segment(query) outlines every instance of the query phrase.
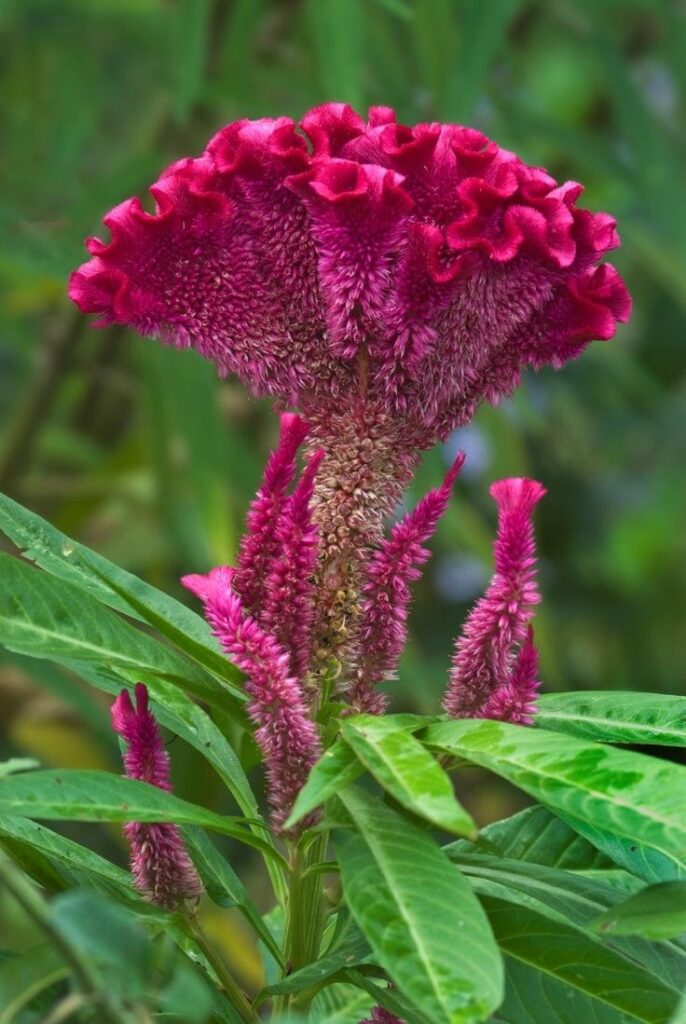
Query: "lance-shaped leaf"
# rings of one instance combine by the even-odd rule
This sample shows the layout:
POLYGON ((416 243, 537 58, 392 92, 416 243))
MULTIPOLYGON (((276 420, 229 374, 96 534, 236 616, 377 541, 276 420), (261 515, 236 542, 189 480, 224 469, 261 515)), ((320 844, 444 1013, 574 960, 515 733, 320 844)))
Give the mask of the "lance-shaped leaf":
POLYGON ((626 842, 639 843, 671 862, 676 872, 684 870, 686 863, 686 768, 673 763, 556 733, 506 723, 463 720, 429 726, 424 738, 429 746, 458 756, 492 770, 574 823, 573 819, 602 829, 626 842))
POLYGON ((220 832, 280 860, 279 855, 267 841, 252 834, 242 825, 242 821, 204 809, 149 784, 117 776, 108 772, 83 770, 65 771, 40 770, 26 775, 11 776, 0 781, 0 813, 47 820, 167 822, 184 825, 196 825, 220 832))
POLYGON ((686 746, 686 697, 652 693, 624 692, 591 692, 585 691, 544 695, 540 700, 535 724, 540 727, 588 739, 623 744, 686 746))
POLYGON ((686 935, 686 882, 667 882, 648 887, 632 895, 625 901, 609 909, 595 921, 595 927, 601 933, 611 935, 635 935, 657 940, 686 935))
POLYGON ((398 989, 432 1024, 473 1024, 486 1019, 502 998, 502 965, 488 922, 467 881, 429 837, 410 822, 363 791, 351 786, 339 795, 359 834, 344 833, 336 842, 344 891, 352 914, 369 941, 378 963, 386 970, 398 989))
POLYGON ((85 590, 100 602, 154 627, 192 658, 223 679, 225 683, 239 693, 236 686, 241 674, 226 659, 203 619, 181 603, 62 533, 47 521, 0 493, 0 528, 25 555, 48 573, 85 590))
POLYGON ((384 789, 406 808, 441 829, 461 835, 476 836, 477 829, 473 820, 456 799, 450 779, 434 758, 413 735, 401 727, 393 716, 361 715, 342 721, 342 735, 364 766, 384 789))
POLYGON ((300 820, 358 778, 365 771, 350 747, 339 738, 334 744, 325 751, 312 769, 305 784, 299 793, 285 827, 290 829, 300 820))
POLYGON ((225 708, 236 700, 226 686, 180 653, 141 632, 78 587, 52 577, 11 556, 0 554, 0 640, 9 650, 39 658, 48 658, 58 661, 83 661, 131 671, 143 669, 174 682, 195 696, 225 708))

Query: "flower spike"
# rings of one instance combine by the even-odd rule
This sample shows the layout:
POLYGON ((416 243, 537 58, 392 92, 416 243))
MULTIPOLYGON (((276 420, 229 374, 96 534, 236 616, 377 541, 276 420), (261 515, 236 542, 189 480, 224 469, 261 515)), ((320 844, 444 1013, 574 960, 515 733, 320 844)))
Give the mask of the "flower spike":
POLYGON ((534 687, 537 670, 532 639, 526 644, 527 628, 540 597, 536 583, 536 558, 532 519, 534 508, 547 491, 538 481, 522 478, 510 478, 493 483, 490 492, 498 507, 499 517, 498 532, 494 547, 495 573, 485 593, 472 609, 457 642, 444 706, 449 715, 458 718, 484 715, 489 701, 499 688, 517 679, 516 686, 524 692, 534 687), (514 652, 523 644, 522 662, 512 671, 514 652))
POLYGON ((360 1022, 360 1024, 403 1024, 405 1023, 389 1011, 379 1006, 372 1008, 372 1014, 371 1018, 366 1019, 360 1022))
POLYGON ((483 717, 526 725, 532 724, 535 715, 538 693, 540 688, 538 652, 534 642, 533 626, 529 626, 526 637, 507 681, 497 689, 485 705, 483 712, 483 717))
POLYGON ((396 668, 407 637, 407 621, 411 596, 409 583, 421 576, 419 568, 430 556, 423 544, 433 533, 448 504, 454 483, 464 463, 464 453, 460 451, 440 487, 429 492, 414 509, 394 525, 390 535, 377 550, 367 571, 367 582, 364 588, 365 599, 360 630, 360 666, 350 693, 351 705, 356 712, 382 713, 386 705, 385 697, 374 690, 374 686, 392 676, 396 668))
POLYGON ((315 724, 308 716, 302 687, 289 672, 289 656, 273 637, 266 633, 253 617, 246 614, 241 599, 232 589, 233 571, 226 567, 218 567, 206 575, 183 576, 182 583, 204 602, 206 617, 224 650, 247 675, 246 689, 250 697, 248 711, 257 728, 255 738, 264 756, 269 786, 269 795, 275 828, 280 829, 288 816, 296 796, 321 752, 315 724))
MULTIPOLYGON (((172 824, 155 824, 130 822, 123 827, 131 847, 131 867, 134 884, 147 900, 169 909, 177 908, 184 900, 197 898, 203 893, 203 886, 187 853, 178 827, 172 824)), ((135 708, 128 692, 124 689, 111 707, 113 729, 129 744, 123 758, 127 777, 146 782, 169 792, 172 788, 169 779, 169 757, 164 747, 155 717, 149 709, 148 692, 145 684, 139 683, 135 687, 135 708)))
POLYGON ((276 528, 278 551, 268 571, 264 587, 265 597, 259 620, 289 654, 291 675, 302 682, 305 678, 310 661, 312 628, 314 617, 314 591, 313 574, 317 563, 319 532, 312 519, 312 501, 315 478, 324 455, 323 449, 319 449, 313 453, 294 492, 285 505, 276 528))
POLYGON ((295 461, 298 450, 308 431, 307 423, 300 417, 291 413, 281 415, 281 428, 278 446, 269 456, 259 490, 248 511, 246 532, 243 539, 233 582, 234 589, 240 596, 246 609, 255 615, 260 607, 264 592, 265 577, 279 549, 277 526, 287 500, 286 492, 295 472, 295 461))

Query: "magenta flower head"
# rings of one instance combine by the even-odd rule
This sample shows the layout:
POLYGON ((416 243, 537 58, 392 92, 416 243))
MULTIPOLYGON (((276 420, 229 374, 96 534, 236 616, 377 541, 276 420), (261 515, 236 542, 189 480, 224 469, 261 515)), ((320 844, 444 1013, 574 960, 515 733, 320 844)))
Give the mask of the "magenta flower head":
MULTIPOLYGON (((184 900, 198 898, 202 893, 203 887, 185 848, 179 829, 175 825, 132 822, 125 825, 124 830, 131 847, 131 867, 134 884, 146 899, 168 909, 176 909, 184 900)), ((124 739, 128 746, 123 758, 127 777, 145 782, 167 791, 171 791, 169 776, 169 757, 164 747, 157 722, 148 705, 148 692, 145 684, 139 683, 135 686, 135 708, 128 692, 124 689, 111 707, 113 729, 124 739)))
POLYGON ((531 720, 538 688, 538 660, 532 633, 528 627, 540 597, 536 583, 536 557, 532 520, 534 508, 546 493, 545 488, 536 481, 524 478, 510 478, 493 483, 490 492, 498 507, 499 519, 497 536, 494 547, 495 573, 484 595, 474 606, 457 641, 444 708, 453 717, 482 717, 505 718, 524 723, 531 720))
POLYGON ((112 240, 88 239, 91 259, 71 276, 70 296, 84 312, 97 313, 99 325, 116 322, 180 347, 192 347, 216 363, 221 374, 237 374, 252 391, 298 407, 315 421, 318 410, 361 398, 382 413, 412 426, 414 446, 424 447, 470 419, 481 400, 494 402, 517 386, 523 367, 561 366, 594 339, 609 339, 630 313, 630 299, 620 276, 602 257, 620 243, 612 217, 576 207, 583 186, 571 181, 559 185, 545 170, 530 166, 471 128, 448 124, 400 125, 389 107, 371 108, 367 122, 346 104, 330 103, 309 111, 298 124, 286 117, 232 123, 217 133, 199 158, 182 160, 168 168, 151 188, 155 209, 148 213, 137 199, 126 200, 104 217, 112 240))

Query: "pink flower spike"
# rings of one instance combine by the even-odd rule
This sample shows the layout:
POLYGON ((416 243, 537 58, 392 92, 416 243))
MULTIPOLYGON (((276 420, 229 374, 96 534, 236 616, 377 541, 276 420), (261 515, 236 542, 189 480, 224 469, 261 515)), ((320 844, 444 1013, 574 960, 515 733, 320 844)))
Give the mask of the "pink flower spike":
POLYGON ((389 1011, 379 1006, 373 1008, 371 1018, 361 1021, 360 1024, 404 1024, 404 1022, 398 1018, 389 1011))
POLYGON ((448 714, 456 718, 482 715, 491 696, 510 679, 514 651, 524 642, 533 611, 540 598, 536 583, 536 560, 532 518, 534 508, 547 491, 538 481, 522 478, 510 478, 493 483, 490 493, 498 505, 499 517, 498 532, 494 547, 495 573, 484 595, 474 606, 467 619, 456 645, 444 707, 448 714))
POLYGON ((279 830, 287 818, 295 798, 321 751, 315 723, 308 717, 302 687, 290 674, 288 655, 273 637, 264 631, 255 619, 245 613, 240 597, 231 588, 231 571, 217 568, 204 577, 195 575, 184 577, 181 582, 203 600, 207 619, 224 650, 247 676, 246 690, 250 698, 248 711, 257 728, 255 739, 264 756, 274 825, 279 830))
POLYGON ((374 555, 368 569, 360 636, 360 667, 350 693, 351 704, 356 712, 382 713, 386 705, 385 697, 373 689, 375 685, 391 677, 396 668, 407 638, 407 621, 411 596, 409 583, 422 575, 418 567, 427 560, 430 552, 422 545, 433 533, 449 502, 454 482, 464 463, 464 453, 460 452, 439 488, 431 491, 391 529, 391 533, 374 555))
MULTIPOLYGON (((203 893, 203 886, 185 848, 179 829, 175 825, 129 822, 123 828, 131 847, 131 868, 134 884, 146 899, 168 909, 176 909, 184 900, 197 898, 203 893)), ((129 692, 124 689, 111 707, 113 728, 129 746, 123 757, 125 772, 128 778, 146 782, 166 791, 172 791, 169 776, 169 757, 164 747, 157 723, 148 706, 148 692, 145 684, 139 683, 135 686, 136 707, 132 704, 129 692)))
POLYGON ((271 565, 264 584, 265 598, 259 621, 273 635, 290 657, 290 671, 295 678, 302 682, 307 674, 311 651, 311 634, 315 611, 313 574, 317 565, 319 530, 313 522, 311 505, 316 475, 325 453, 319 448, 311 457, 294 492, 285 504, 276 529, 278 552, 271 565))
POLYGON ((298 450, 308 432, 308 426, 302 418, 292 413, 282 414, 280 436, 278 446, 269 456, 259 490, 248 511, 246 532, 243 539, 233 582, 234 588, 241 598, 246 609, 255 615, 261 606, 264 593, 265 578, 279 549, 279 543, 277 527, 287 500, 287 489, 295 472, 295 463, 298 450))
POLYGON ((525 725, 531 725, 535 716, 537 699, 540 687, 538 652, 534 642, 533 627, 529 626, 526 636, 507 682, 498 688, 488 701, 483 711, 483 717, 525 725))

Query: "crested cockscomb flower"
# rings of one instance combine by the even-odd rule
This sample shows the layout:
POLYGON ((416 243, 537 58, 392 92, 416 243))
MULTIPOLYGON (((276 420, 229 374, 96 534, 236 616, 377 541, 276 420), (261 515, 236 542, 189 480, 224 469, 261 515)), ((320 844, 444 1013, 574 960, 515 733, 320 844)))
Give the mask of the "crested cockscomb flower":
POLYGON ((252 613, 258 612, 264 597, 265 578, 279 549, 278 528, 280 519, 287 501, 287 490, 295 473, 297 452, 307 433, 308 427, 304 420, 295 414, 287 413, 282 415, 279 442, 277 447, 269 456, 258 492, 248 511, 246 531, 244 535, 233 580, 233 588, 240 595, 245 607, 252 613))
POLYGON ((431 491, 408 513, 394 525, 388 538, 384 540, 372 557, 367 569, 367 579, 363 588, 364 600, 358 638, 360 651, 356 678, 350 692, 350 701, 354 711, 380 713, 386 708, 385 696, 374 689, 376 685, 391 677, 397 666, 407 638, 407 620, 411 596, 409 584, 421 575, 419 567, 429 558, 429 552, 423 545, 433 533, 448 504, 455 480, 464 462, 464 454, 460 451, 440 487, 431 491))
POLYGON ((246 612, 240 598, 232 588, 233 571, 227 567, 219 567, 204 575, 187 575, 181 582, 204 603, 206 617, 224 650, 246 675, 246 690, 250 698, 248 711, 257 728, 255 738, 263 754, 269 787, 269 796, 275 827, 280 828, 290 812, 294 800, 321 751, 315 723, 309 718, 302 685, 290 673, 288 652, 246 612))
POLYGON ((543 169, 530 166, 474 129, 450 124, 400 125, 390 107, 371 108, 367 122, 346 104, 329 103, 309 111, 298 124, 286 117, 231 123, 216 134, 200 157, 173 163, 151 188, 155 211, 147 212, 137 198, 124 201, 104 218, 112 240, 88 239, 91 259, 71 276, 70 295, 83 311, 98 314, 100 324, 117 322, 181 347, 192 347, 216 363, 222 375, 236 373, 252 391, 301 408, 308 417, 358 396, 381 412, 411 425, 414 446, 425 447, 470 419, 481 400, 493 402, 514 389, 524 367, 561 366, 594 339, 607 339, 630 314, 630 298, 618 273, 601 259, 620 243, 612 216, 576 207, 583 186, 571 181, 560 185, 543 169))
MULTIPOLYGON (((539 482, 524 478, 509 478, 492 484, 490 492, 498 507, 499 519, 497 536, 494 547, 495 573, 485 593, 470 612, 456 646, 444 707, 451 717, 477 717, 485 714, 489 702, 502 686, 514 685, 524 694, 535 689, 537 669, 532 637, 527 638, 527 628, 540 597, 536 583, 536 558, 532 519, 534 508, 547 491, 539 482), (523 644, 521 664, 515 661, 519 649, 523 644)), ((489 717, 496 717, 492 705, 489 717)))
MULTIPOLYGON (((131 869, 135 886, 148 900, 169 909, 174 909, 187 899, 199 898, 204 888, 189 857, 177 826, 165 823, 160 824, 131 822, 125 825, 124 830, 131 846, 131 869)), ((123 757, 126 776, 171 792, 169 757, 164 747, 157 722, 149 707, 147 687, 139 682, 135 687, 135 707, 128 692, 124 689, 111 707, 113 728, 124 740, 128 747, 123 757)))

